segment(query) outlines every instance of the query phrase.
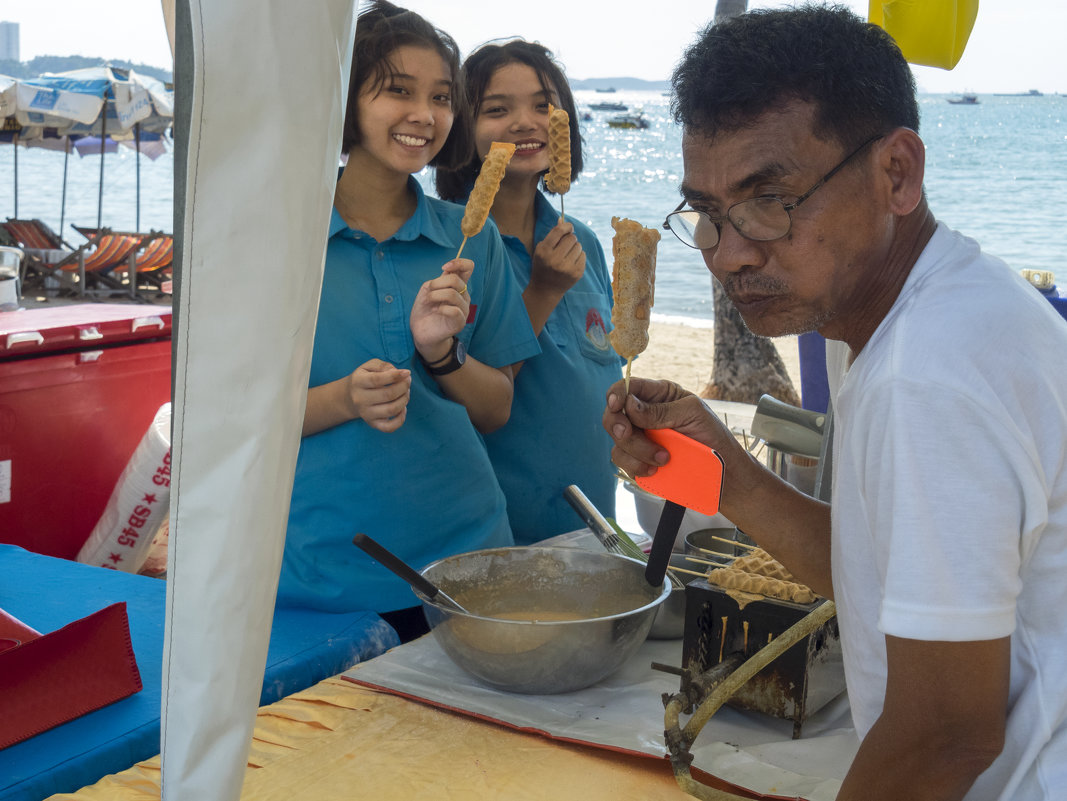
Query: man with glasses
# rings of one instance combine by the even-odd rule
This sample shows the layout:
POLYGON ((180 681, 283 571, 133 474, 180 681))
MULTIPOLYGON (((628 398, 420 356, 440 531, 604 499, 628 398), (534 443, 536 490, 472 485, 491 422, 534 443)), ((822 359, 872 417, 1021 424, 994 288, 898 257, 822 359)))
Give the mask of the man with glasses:
POLYGON ((977 243, 936 222, 923 191, 924 157, 913 76, 898 48, 885 33, 841 8, 806 7, 798 10, 750 12, 706 29, 673 74, 675 118, 684 126, 682 202, 664 225, 700 254, 753 333, 772 337, 818 331, 828 339, 827 363, 835 421, 831 504, 805 496, 756 462, 694 395, 671 383, 633 378, 627 397, 620 382, 609 393, 603 424, 615 441, 613 460, 631 475, 648 475, 670 457, 641 434, 645 428, 672 428, 717 449, 726 463, 721 511, 801 580, 837 603, 850 705, 861 744, 838 799, 946 799, 1034 801, 1065 797, 1067 785, 1067 415, 1067 325, 1047 302, 1002 261, 982 253, 977 243))

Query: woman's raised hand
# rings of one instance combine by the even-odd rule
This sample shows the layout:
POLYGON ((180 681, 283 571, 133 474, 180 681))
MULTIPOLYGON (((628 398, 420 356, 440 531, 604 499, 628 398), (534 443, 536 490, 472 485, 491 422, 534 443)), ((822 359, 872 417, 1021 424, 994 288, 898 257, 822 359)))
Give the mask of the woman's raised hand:
POLYGON ((439 361, 445 357, 451 347, 451 338, 459 333, 466 324, 470 310, 470 299, 467 284, 474 269, 474 262, 468 259, 458 258, 443 265, 441 276, 426 282, 422 285, 415 299, 410 316, 410 325, 415 347, 425 361, 431 363, 439 361))

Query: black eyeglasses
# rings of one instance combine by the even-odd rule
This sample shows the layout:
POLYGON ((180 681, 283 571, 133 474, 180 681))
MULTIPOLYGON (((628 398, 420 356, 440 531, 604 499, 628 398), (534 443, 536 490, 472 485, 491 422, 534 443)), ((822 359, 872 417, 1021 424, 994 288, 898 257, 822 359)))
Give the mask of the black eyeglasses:
POLYGON ((712 217, 703 211, 689 210, 682 211, 687 201, 683 201, 664 221, 663 228, 671 230, 679 240, 691 248, 703 250, 716 247, 719 242, 722 224, 728 220, 742 237, 755 241, 771 241, 784 237, 791 229, 791 211, 797 208, 864 149, 886 135, 881 133, 867 140, 848 155, 795 201, 788 204, 773 196, 760 196, 736 203, 730 207, 724 217, 712 217))

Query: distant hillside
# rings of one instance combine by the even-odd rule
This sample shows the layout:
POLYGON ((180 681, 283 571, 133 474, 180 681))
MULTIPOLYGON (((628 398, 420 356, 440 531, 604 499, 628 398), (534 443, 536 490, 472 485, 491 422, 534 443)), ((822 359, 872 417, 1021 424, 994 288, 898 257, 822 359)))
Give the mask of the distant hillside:
POLYGON ((652 81, 629 77, 612 77, 608 78, 593 78, 580 80, 570 79, 571 90, 603 90, 612 88, 620 90, 666 91, 670 89, 670 84, 668 80, 658 81, 652 81))
POLYGON ((116 60, 106 61, 102 59, 79 56, 40 56, 26 62, 21 62, 10 60, 0 60, 0 74, 19 79, 33 78, 47 72, 63 72, 106 64, 123 69, 130 69, 168 83, 173 80, 171 71, 142 64, 134 64, 128 61, 116 60))

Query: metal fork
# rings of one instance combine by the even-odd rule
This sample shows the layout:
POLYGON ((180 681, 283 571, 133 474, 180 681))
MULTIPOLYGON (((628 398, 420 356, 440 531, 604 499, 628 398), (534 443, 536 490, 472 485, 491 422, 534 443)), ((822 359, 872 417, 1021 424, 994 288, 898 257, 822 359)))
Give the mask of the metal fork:
MULTIPOLYGON (((576 485, 569 485, 563 492, 565 498, 589 527, 598 540, 609 552, 628 557, 647 563, 648 555, 624 532, 613 526, 599 511, 576 485)), ((683 587, 684 583, 669 569, 667 573, 673 587, 683 587)))
POLYGON ((632 550, 627 553, 616 531, 582 491, 574 484, 565 487, 563 494, 565 498, 579 516, 589 527, 600 543, 610 552, 627 556, 635 556, 633 549, 642 554, 639 558, 644 556, 643 552, 631 541, 632 550))

